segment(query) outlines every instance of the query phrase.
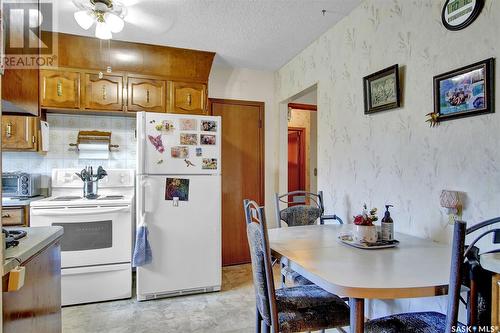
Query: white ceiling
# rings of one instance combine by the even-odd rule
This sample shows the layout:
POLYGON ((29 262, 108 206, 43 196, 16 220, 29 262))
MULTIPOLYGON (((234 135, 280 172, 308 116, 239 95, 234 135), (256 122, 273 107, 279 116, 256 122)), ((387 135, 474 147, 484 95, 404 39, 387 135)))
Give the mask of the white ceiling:
MULTIPOLYGON (((213 51, 217 53, 216 63, 234 67, 241 67, 266 70, 274 70, 278 69, 351 11, 359 4, 362 0, 120 0, 129 7, 126 26, 122 32, 114 35, 114 39, 185 48, 213 51), (326 9, 327 13, 324 17, 321 9, 326 9)), ((78 26, 73 18, 74 6, 70 0, 57 1, 55 31, 81 35, 93 35, 94 27, 86 32, 78 26)))

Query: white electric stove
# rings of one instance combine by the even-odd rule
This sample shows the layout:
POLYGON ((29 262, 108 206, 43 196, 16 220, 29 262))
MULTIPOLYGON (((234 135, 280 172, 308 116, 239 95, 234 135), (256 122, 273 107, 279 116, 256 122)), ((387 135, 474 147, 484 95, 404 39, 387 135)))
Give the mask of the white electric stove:
POLYGON ((119 299, 130 298, 132 286, 131 263, 134 208, 135 178, 134 170, 126 169, 118 169, 106 170, 109 175, 99 181, 98 199, 83 199, 83 181, 76 175, 77 169, 53 169, 52 174, 52 196, 33 202, 30 207, 30 226, 63 226, 64 232, 61 243, 61 267, 62 305, 70 305, 119 299))

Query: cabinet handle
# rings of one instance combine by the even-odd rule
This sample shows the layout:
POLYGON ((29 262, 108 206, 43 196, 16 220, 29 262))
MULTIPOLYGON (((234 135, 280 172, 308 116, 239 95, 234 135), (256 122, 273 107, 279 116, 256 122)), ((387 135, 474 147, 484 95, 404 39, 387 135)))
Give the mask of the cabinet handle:
POLYGON ((8 213, 3 213, 2 216, 2 218, 9 218, 12 216, 8 213))
POLYGON ((187 102, 190 107, 192 103, 192 97, 190 93, 187 95, 187 102))
POLYGON ((148 88, 146 91, 146 100, 149 105, 150 102, 150 91, 148 88))
POLYGON ((6 137, 9 138, 12 136, 12 123, 9 122, 6 126, 6 137))
POLYGON ((102 91, 102 100, 105 101, 106 101, 107 97, 107 91, 105 86, 103 85, 101 89, 102 91))
POLYGON ((57 85, 57 96, 61 97, 63 94, 63 90, 62 81, 60 80, 58 80, 57 85))

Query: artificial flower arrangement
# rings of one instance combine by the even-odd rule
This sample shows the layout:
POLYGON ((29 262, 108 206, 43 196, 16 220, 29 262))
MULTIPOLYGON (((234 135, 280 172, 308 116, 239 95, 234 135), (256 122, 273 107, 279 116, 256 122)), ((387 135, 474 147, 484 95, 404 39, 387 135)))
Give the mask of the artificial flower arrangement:
POLYGON ((356 216, 354 216, 354 224, 360 226, 374 226, 374 222, 378 220, 378 218, 376 214, 377 212, 377 208, 373 208, 368 211, 366 203, 363 205, 363 209, 362 214, 360 214, 356 216))

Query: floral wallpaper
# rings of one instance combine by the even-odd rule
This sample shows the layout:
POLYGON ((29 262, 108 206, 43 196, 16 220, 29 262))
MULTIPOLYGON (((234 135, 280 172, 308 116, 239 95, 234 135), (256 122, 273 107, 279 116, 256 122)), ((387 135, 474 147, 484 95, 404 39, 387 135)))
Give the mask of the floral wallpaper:
MULTIPOLYGON (((441 11, 444 0, 366 0, 349 15, 323 35, 276 73, 276 91, 278 100, 282 101, 317 83, 318 87, 318 189, 324 190, 327 210, 346 218, 352 216, 363 203, 381 208, 387 203, 395 204, 393 215, 396 231, 445 242, 451 239, 451 230, 444 210, 439 207, 439 195, 442 189, 464 191, 464 219, 471 225, 500 214, 500 110, 493 114, 456 120, 443 123, 437 128, 430 128, 424 115, 433 111, 433 76, 491 57, 500 58, 500 0, 487 0, 479 18, 465 30, 454 32, 446 30, 441 23, 441 11), (403 106, 399 109, 364 116, 362 77, 397 63, 401 66, 403 106)), ((376 302, 367 316, 397 311, 429 310, 429 303, 421 300, 376 302)), ((435 302, 436 310, 445 311, 443 303, 435 302)), ((496 95, 500 96, 500 81, 496 78, 496 95)))

